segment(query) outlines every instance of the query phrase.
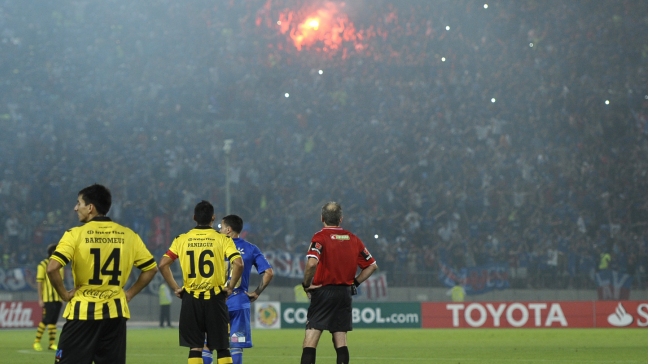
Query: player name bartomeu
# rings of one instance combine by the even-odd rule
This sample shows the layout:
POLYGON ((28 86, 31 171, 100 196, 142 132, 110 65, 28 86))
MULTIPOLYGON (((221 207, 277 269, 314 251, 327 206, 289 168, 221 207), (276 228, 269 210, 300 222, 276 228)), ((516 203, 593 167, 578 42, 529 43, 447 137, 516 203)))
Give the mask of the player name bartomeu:
POLYGON ((90 238, 85 238, 85 243, 96 243, 105 244, 109 243, 114 244, 124 244, 125 240, 124 238, 111 238, 97 237, 94 237, 90 238))

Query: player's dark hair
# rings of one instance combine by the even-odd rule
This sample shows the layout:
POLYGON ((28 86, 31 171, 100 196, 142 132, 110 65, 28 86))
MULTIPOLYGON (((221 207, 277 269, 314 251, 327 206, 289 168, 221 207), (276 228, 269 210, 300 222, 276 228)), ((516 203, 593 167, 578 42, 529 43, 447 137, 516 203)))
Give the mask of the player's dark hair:
POLYGON ((214 215, 214 208, 212 204, 207 201, 203 200, 195 206, 194 213, 194 220, 200 225, 208 225, 212 222, 212 218, 214 215))
POLYGON ((240 234, 243 228, 243 222, 242 218, 236 215, 229 215, 222 218, 223 222, 223 223, 228 226, 234 231, 238 234, 240 234))
POLYGON ((48 244, 47 251, 48 257, 50 257, 52 255, 56 248, 57 244, 50 244, 49 246, 48 244))
POLYGON ((342 217, 342 209, 341 205, 336 202, 331 201, 327 203, 322 207, 321 214, 322 220, 326 225, 333 226, 337 226, 340 224, 342 217))
POLYGON ((81 196, 86 205, 92 204, 100 215, 106 215, 110 209, 112 202, 112 198, 111 193, 109 189, 102 185, 94 184, 79 191, 78 196, 81 196))

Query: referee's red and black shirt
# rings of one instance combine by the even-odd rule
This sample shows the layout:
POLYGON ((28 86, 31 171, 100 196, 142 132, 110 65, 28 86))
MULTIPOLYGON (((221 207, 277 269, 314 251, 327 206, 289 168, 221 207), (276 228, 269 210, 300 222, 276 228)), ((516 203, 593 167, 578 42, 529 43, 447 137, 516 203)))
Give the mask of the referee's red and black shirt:
POLYGON ((375 263, 375 260, 358 237, 340 227, 326 227, 314 234, 306 257, 318 259, 319 263, 312 283, 315 285, 352 285, 358 268, 363 269, 375 263))

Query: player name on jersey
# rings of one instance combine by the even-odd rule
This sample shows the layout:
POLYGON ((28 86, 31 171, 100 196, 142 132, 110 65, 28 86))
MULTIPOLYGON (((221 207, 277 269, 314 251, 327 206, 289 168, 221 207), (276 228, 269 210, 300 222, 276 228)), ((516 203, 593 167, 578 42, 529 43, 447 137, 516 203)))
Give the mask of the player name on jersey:
POLYGON ((109 243, 114 244, 124 244, 126 239, 122 238, 113 238, 97 237, 93 237, 87 238, 89 237, 85 238, 85 242, 86 244, 93 243, 98 243, 105 244, 109 243))

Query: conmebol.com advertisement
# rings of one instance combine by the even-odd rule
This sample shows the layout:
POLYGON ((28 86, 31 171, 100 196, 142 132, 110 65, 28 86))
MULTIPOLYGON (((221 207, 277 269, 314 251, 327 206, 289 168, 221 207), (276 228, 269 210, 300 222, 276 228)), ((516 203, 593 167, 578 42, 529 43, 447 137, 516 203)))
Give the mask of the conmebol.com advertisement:
MULTIPOLYGON (((352 310, 352 319, 354 328, 421 328, 421 304, 413 302, 405 303, 382 303, 354 303, 352 310)), ((304 303, 281 303, 281 328, 304 328, 307 316, 308 304, 304 303)))

